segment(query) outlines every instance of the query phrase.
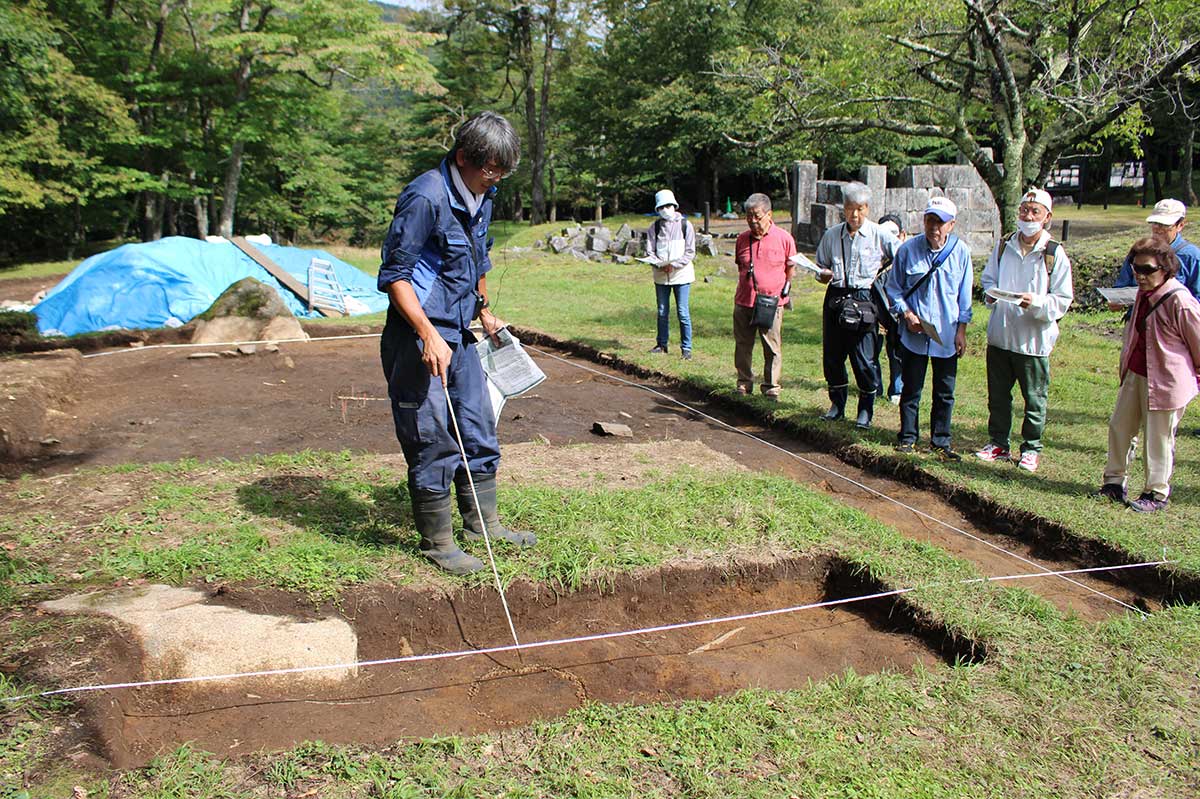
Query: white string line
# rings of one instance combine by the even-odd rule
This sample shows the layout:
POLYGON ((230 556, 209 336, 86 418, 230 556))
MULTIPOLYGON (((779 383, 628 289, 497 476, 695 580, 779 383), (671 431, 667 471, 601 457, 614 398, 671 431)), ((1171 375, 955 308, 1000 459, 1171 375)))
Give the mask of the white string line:
POLYGON ((264 340, 199 343, 156 344, 97 352, 81 355, 86 359, 128 353, 141 352, 158 349, 203 348, 212 348, 242 345, 275 344, 284 343, 305 343, 375 337, 380 337, 381 333, 369 333, 365 334, 352 334, 333 336, 317 336, 301 338, 276 339, 264 340))
POLYGON ((446 397, 446 401, 457 444, 474 502, 474 505, 483 535, 489 561, 506 619, 515 645, 520 648, 520 643, 512 619, 504 590, 495 561, 489 533, 487 529, 482 506, 479 501, 469 463, 449 392, 447 379, 443 379, 443 392, 446 397))
POLYGON ((948 583, 940 582, 782 608, 749 612, 735 615, 580 636, 469 650, 452 651, 346 663, 271 669, 265 670, 131 682, 76 686, 11 697, 0 697, 0 702, 7 703, 62 694, 234 680, 239 679, 365 668, 388 665, 494 655, 515 651, 523 651, 660 633, 712 625, 750 620, 903 595, 944 585, 961 585, 1029 579, 1167 565, 1177 561, 1162 560, 1142 563, 1092 567, 1046 573, 1040 572, 964 579, 948 583))
MULTIPOLYGON (((580 369, 652 393, 737 433, 763 444, 816 469, 843 480, 871 494, 894 504, 957 533, 1036 568, 1050 570, 1045 566, 915 508, 883 492, 728 423, 691 406, 670 395, 645 385, 589 367, 574 360, 562 357, 530 345, 525 345, 527 349, 563 362, 580 369)), ((221 342, 209 344, 164 344, 87 354, 85 358, 162 348, 214 347, 235 345, 240 342, 221 342)), ((1064 576, 1064 581, 1093 594, 1112 601, 1130 610, 1146 615, 1144 611, 1104 592, 1064 576)), ((313 338, 280 340, 280 343, 338 340, 377 337, 382 334, 369 333, 313 338)), ((265 341, 239 343, 273 343, 265 341)))
MULTIPOLYGON (((527 349, 571 365, 582 370, 638 388, 668 400, 689 411, 778 451, 814 468, 845 481, 879 498, 883 499, 966 537, 1033 567, 1045 570, 1048 575, 1053 573, 1048 567, 973 534, 939 518, 935 517, 885 493, 801 455, 793 452, 691 406, 668 394, 645 385, 595 369, 573 360, 525 344, 527 349)), ((1144 611, 1109 594, 1063 575, 1064 581, 1143 615, 1147 615, 1144 611)))

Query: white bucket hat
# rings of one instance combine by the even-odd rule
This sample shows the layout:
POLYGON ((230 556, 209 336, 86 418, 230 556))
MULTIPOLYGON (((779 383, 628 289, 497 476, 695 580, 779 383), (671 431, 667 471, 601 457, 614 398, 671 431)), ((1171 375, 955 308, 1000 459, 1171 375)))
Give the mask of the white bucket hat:
POLYGON ((678 208, 678 203, 672 191, 667 189, 656 192, 655 197, 655 211, 667 205, 671 205, 678 208))

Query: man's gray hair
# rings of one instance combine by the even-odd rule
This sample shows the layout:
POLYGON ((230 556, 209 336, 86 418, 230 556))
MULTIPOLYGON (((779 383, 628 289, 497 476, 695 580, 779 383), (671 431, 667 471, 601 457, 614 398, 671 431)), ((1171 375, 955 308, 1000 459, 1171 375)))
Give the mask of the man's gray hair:
POLYGON ((843 205, 851 204, 856 205, 864 205, 869 206, 870 202, 870 191, 868 187, 860 182, 854 181, 846 184, 843 188, 843 205))
POLYGON ((758 211, 770 212, 772 209, 771 201, 768 195, 761 193, 753 193, 743 202, 743 212, 758 211))
POLYGON ((513 171, 520 162, 520 138, 516 131, 505 117, 493 111, 484 111, 474 115, 461 125, 456 132, 454 145, 449 155, 452 160, 460 149, 468 161, 476 167, 483 167, 492 162, 505 173, 513 171))

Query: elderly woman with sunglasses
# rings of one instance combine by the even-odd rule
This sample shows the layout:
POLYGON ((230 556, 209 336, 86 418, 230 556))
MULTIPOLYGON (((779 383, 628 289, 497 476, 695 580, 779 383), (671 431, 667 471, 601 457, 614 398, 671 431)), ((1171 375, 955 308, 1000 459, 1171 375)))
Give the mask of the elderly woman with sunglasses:
POLYGON ((1169 244, 1149 237, 1136 241, 1128 255, 1139 292, 1126 325, 1120 363, 1120 386, 1109 426, 1108 454, 1100 496, 1125 503, 1128 468, 1135 454, 1138 432, 1143 433, 1143 454, 1145 469, 1145 491, 1127 505, 1137 512, 1157 512, 1167 507, 1173 466, 1175 433, 1186 406, 1200 391, 1200 304, 1176 278, 1181 264, 1169 244))

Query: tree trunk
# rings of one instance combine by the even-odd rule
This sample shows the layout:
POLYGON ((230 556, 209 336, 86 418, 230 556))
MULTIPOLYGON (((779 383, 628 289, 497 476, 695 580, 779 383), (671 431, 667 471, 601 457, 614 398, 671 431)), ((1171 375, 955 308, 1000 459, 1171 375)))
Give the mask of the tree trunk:
POLYGON ((239 140, 234 142, 225 174, 218 230, 218 234, 228 239, 233 236, 233 225, 244 153, 244 142, 239 140))
MULTIPOLYGON (((254 55, 244 54, 239 57, 238 67, 235 73, 236 96, 233 107, 234 113, 234 141, 225 173, 218 231, 220 235, 226 238, 232 237, 241 172, 243 164, 245 143, 240 128, 245 102, 248 97, 254 55)), ((239 21, 239 30, 244 33, 251 30, 250 13, 250 4, 244 0, 239 21)), ((265 12, 260 23, 265 21, 265 12)))
POLYGON ((556 178, 553 165, 553 152, 547 157, 547 171, 548 175, 550 196, 549 201, 549 222, 553 223, 557 222, 557 187, 556 178))
POLYGON ((1181 177, 1183 188, 1183 195, 1188 206, 1196 206, 1199 201, 1193 183, 1193 173, 1194 151, 1195 131, 1194 127, 1189 126, 1183 145, 1183 156, 1181 166, 1181 177))

